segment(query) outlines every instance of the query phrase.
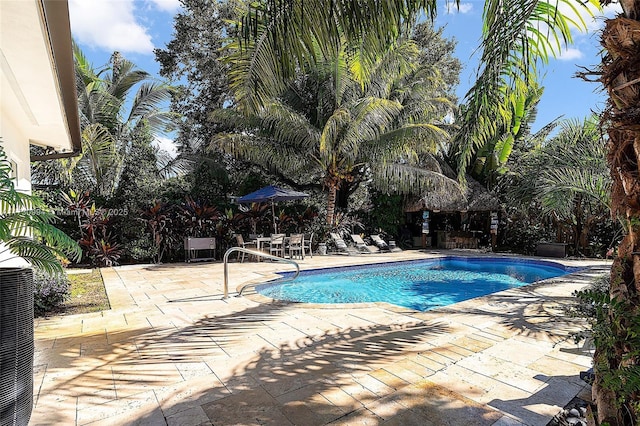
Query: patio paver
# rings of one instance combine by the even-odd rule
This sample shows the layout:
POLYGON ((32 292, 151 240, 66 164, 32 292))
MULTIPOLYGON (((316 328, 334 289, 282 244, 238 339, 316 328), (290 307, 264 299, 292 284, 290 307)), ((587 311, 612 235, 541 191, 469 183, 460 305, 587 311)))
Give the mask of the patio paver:
MULTIPOLYGON (((571 399, 588 388, 577 375, 591 365, 590 354, 571 342, 570 333, 581 328, 580 320, 566 316, 562 308, 572 301, 571 293, 587 284, 590 278, 607 270, 607 262, 560 260, 564 264, 591 266, 582 272, 422 313, 385 304, 329 305, 266 303, 258 295, 222 300, 224 267, 219 263, 121 266, 102 270, 112 310, 99 313, 36 319, 36 344, 33 425, 72 424, 142 424, 157 425, 259 424, 478 425, 545 425, 571 399)), ((368 263, 432 257, 455 252, 406 251, 401 253, 354 256, 317 256, 300 261, 302 269, 359 263, 368 263)), ((270 278, 277 270, 290 270, 290 266, 270 262, 229 264, 230 292, 243 283, 270 278)))

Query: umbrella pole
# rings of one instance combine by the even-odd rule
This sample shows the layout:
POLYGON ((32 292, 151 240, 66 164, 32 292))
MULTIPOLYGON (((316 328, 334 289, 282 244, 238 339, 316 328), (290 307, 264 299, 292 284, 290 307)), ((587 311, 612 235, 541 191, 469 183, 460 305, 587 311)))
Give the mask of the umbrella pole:
POLYGON ((275 211, 274 207, 274 203, 273 199, 271 200, 272 216, 273 220, 274 232, 276 234, 278 233, 276 221, 275 211))

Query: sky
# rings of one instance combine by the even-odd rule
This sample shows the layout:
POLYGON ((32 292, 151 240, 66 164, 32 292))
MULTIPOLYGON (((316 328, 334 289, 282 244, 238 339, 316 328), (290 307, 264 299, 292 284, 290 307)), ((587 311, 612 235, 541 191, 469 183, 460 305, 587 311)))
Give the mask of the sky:
MULTIPOLYGON (((159 66, 153 53, 153 48, 163 48, 171 40, 173 31, 173 17, 181 8, 180 0, 69 0, 69 7, 72 35, 94 67, 99 68, 106 63, 113 52, 118 51, 142 69, 159 78, 159 66)), ((538 115, 533 127, 534 132, 558 117, 580 119, 603 109, 606 97, 598 83, 589 83, 574 77, 580 66, 592 68, 600 62, 599 31, 603 25, 603 13, 598 13, 598 18, 584 17, 588 27, 588 32, 572 31, 574 43, 562 52, 558 58, 551 58, 548 64, 539 70, 543 76, 542 85, 546 88, 538 109, 538 115)), ((445 36, 455 38, 458 42, 455 54, 464 65, 457 91, 458 97, 462 99, 473 83, 478 64, 478 49, 481 33, 483 0, 461 1, 458 9, 451 3, 439 0, 436 27, 445 26, 445 36)), ((167 151, 174 152, 171 139, 167 137, 158 139, 158 144, 167 151)), ((615 6, 604 11, 604 15, 611 17, 615 12, 615 6)))

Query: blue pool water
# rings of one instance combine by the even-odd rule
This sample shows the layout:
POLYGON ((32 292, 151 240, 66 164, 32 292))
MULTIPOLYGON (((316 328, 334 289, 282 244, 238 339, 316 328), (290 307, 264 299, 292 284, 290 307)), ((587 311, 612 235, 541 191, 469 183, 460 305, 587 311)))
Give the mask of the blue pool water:
MULTIPOLYGON (((502 258, 475 258, 447 257, 447 258, 322 269, 304 271, 293 281, 279 283, 278 280, 256 286, 256 292, 274 299, 298 302, 319 303, 341 303, 386 302, 416 310, 423 311, 546 279, 560 276, 579 270, 551 262, 502 258)), ((282 273, 283 278, 293 273, 282 273)))

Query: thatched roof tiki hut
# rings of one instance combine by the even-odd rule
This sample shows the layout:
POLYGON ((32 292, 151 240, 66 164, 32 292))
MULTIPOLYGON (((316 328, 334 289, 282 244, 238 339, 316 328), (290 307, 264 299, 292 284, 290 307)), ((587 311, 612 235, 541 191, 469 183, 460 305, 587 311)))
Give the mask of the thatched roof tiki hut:
POLYGON ((475 180, 468 178, 466 190, 459 193, 431 191, 419 198, 411 201, 405 207, 408 221, 418 226, 413 226, 412 231, 414 246, 433 247, 448 249, 457 248, 477 248, 482 245, 495 247, 495 225, 498 212, 501 208, 499 199, 475 180), (492 229, 492 217, 494 224, 492 229))

